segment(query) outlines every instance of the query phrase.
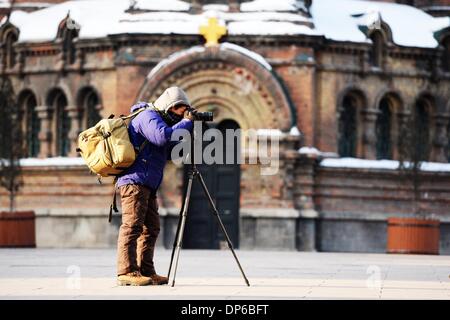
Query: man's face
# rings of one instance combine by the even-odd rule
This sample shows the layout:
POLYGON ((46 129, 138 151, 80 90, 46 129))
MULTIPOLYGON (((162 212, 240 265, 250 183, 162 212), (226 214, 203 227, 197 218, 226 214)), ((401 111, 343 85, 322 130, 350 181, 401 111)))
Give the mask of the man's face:
POLYGON ((187 106, 185 105, 179 104, 181 105, 177 105, 170 108, 169 109, 168 111, 170 111, 180 116, 183 116, 184 112, 187 110, 187 106))

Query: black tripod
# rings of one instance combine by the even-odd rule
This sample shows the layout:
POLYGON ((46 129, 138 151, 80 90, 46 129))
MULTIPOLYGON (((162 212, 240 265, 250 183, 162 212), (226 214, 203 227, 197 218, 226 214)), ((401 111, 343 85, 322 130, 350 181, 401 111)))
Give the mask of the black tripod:
MULTIPOLYGON (((218 211, 208 190, 201 174, 196 166, 194 159, 194 144, 196 133, 194 129, 191 138, 191 150, 190 154, 191 162, 191 167, 188 174, 188 183, 186 193, 180 215, 173 247, 168 274, 169 280, 170 278, 175 256, 175 263, 173 271, 172 288, 175 284, 175 280, 178 262, 179 258, 187 215, 188 207, 192 189, 192 184, 195 177, 198 178, 205 193, 213 210, 222 231, 226 239, 228 246, 232 253, 236 261, 242 275, 247 285, 250 286, 249 282, 242 268, 233 248, 231 241, 222 222, 218 211)), ((187 157, 189 157, 189 153, 187 157)))

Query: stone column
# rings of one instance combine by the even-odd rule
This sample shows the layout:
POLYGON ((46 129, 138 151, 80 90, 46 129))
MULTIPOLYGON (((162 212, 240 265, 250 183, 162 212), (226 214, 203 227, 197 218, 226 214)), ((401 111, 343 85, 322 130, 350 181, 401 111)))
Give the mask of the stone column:
POLYGON ((316 251, 317 247, 316 240, 316 222, 318 217, 318 213, 316 210, 314 200, 315 178, 315 171, 318 160, 318 154, 312 153, 300 154, 297 163, 295 173, 295 190, 294 194, 295 202, 295 206, 300 212, 300 217, 297 224, 297 249, 301 251, 316 251))
POLYGON ((294 208, 294 200, 293 191, 295 188, 295 166, 299 155, 298 151, 300 143, 300 136, 295 136, 290 135, 283 137, 280 141, 280 168, 282 172, 281 175, 283 181, 282 184, 282 200, 288 202, 294 208))
POLYGON ((60 38, 59 38, 55 40, 55 44, 57 45, 59 51, 57 55, 57 62, 55 65, 55 70, 60 71, 58 72, 63 72, 65 67, 65 61, 66 53, 63 49, 63 40, 60 38))
POLYGON ((75 53, 76 56, 75 61, 72 67, 75 71, 76 70, 80 72, 83 72, 83 69, 85 57, 83 50, 81 48, 77 48, 76 52, 75 53))
POLYGON ((81 126, 81 109, 75 106, 70 106, 70 105, 65 107, 65 111, 69 114, 68 115, 70 123, 70 129, 68 134, 68 138, 70 142, 68 157, 75 157, 79 156, 79 152, 76 152, 78 136, 82 129, 81 126))
POLYGON ((448 162, 447 154, 448 138, 448 134, 447 129, 449 121, 450 115, 448 114, 438 114, 434 116, 434 123, 435 127, 434 134, 432 142, 431 156, 430 161, 441 162, 448 162))
POLYGON ((363 119, 362 118, 363 126, 363 157, 367 159, 376 159, 376 122, 379 112, 378 110, 372 109, 366 109, 361 112, 363 119))
POLYGON ((200 0, 193 0, 192 2, 191 0, 190 13, 197 14, 202 12, 202 1, 200 0))
POLYGON ((40 145, 39 158, 51 157, 53 153, 52 146, 53 135, 52 128, 52 117, 53 111, 51 107, 43 105, 45 106, 36 106, 36 110, 39 118, 41 127, 39 132, 38 137, 40 141, 40 145))
POLYGON ((0 71, 1 73, 5 72, 6 66, 6 47, 5 43, 0 43, 0 71))
POLYGON ((17 51, 15 64, 14 66, 14 70, 18 73, 20 77, 23 77, 24 75, 25 60, 25 56, 23 51, 17 51))
POLYGON ((240 12, 240 1, 236 0, 229 0, 228 2, 229 8, 229 12, 240 12))
POLYGON ((408 133, 405 131, 409 130, 409 123, 411 115, 409 112, 398 112, 397 115, 397 123, 398 129, 396 134, 397 140, 396 138, 395 145, 393 151, 393 158, 396 159, 401 160, 402 157, 406 156, 404 153, 406 152, 405 148, 407 147, 408 142, 404 140, 408 133), (404 149, 402 152, 402 148, 404 149))

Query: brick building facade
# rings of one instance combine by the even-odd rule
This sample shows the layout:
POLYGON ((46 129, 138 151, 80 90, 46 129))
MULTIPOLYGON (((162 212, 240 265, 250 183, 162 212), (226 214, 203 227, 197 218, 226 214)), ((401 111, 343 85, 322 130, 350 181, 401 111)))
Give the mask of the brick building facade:
MULTIPOLYGON (((212 166, 204 169, 228 229, 239 247, 307 250, 384 252, 386 243, 386 220, 388 216, 412 214, 411 200, 413 189, 398 170, 382 168, 382 160, 398 160, 402 130, 410 117, 422 119, 423 160, 444 164, 450 160, 450 22, 442 13, 449 4, 445 1, 419 1, 410 4, 428 8, 435 18, 416 8, 380 2, 375 20, 370 20, 374 13, 359 8, 372 8, 372 2, 361 2, 343 16, 342 26, 349 19, 359 19, 346 38, 326 24, 325 11, 331 0, 283 1, 277 10, 263 1, 166 1, 152 5, 144 1, 119 1, 107 10, 99 0, 84 3, 51 1, 57 4, 25 13, 16 8, 0 27, 1 47, 0 71, 11 78, 22 114, 29 158, 24 163, 25 184, 18 198, 19 207, 36 210, 38 246, 114 246, 120 216, 115 217, 113 226, 107 226, 106 218, 113 186, 109 183, 99 184, 82 163, 75 150, 78 133, 111 114, 126 114, 135 101, 153 101, 167 86, 178 85, 185 89, 195 106, 204 111, 214 111, 216 126, 276 130, 280 138, 279 173, 272 176, 261 176, 259 165, 244 164, 236 167, 212 166), (212 14, 217 15, 228 31, 217 46, 206 46, 198 28, 212 14), (406 36, 393 17, 393 11, 414 15, 433 25, 434 31, 426 34, 417 20, 417 40, 406 36), (327 165, 326 159, 336 157, 376 160, 372 166, 327 165), (106 30, 109 15, 115 22, 106 30)), ((441 220, 441 252, 450 253, 450 174, 444 165, 440 169, 423 172, 422 211, 441 220)), ((170 248, 184 187, 184 167, 169 162, 160 193, 160 202, 163 230, 159 242, 170 248)), ((188 227, 186 243, 193 247, 220 247, 220 237, 205 207, 206 201, 200 197, 192 202, 202 228, 188 227), (193 239, 200 234, 207 240, 202 244, 193 239)), ((7 207, 7 197, 1 197, 1 207, 7 207)))

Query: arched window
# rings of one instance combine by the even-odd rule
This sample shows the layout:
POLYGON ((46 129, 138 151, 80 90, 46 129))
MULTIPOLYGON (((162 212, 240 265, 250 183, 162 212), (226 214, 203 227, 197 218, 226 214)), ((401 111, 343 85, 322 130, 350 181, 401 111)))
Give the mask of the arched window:
POLYGON ((377 159, 392 159, 392 110, 390 102, 388 98, 384 97, 380 102, 379 109, 379 114, 377 118, 376 125, 376 133, 377 141, 376 145, 377 159))
POLYGON ((25 92, 19 96, 19 106, 22 113, 22 129, 24 133, 26 152, 28 157, 37 157, 39 153, 40 147, 39 133, 40 129, 40 120, 37 113, 36 109, 37 103, 35 96, 30 92, 25 92))
POLYGON ((442 57, 442 67, 445 72, 450 72, 450 36, 448 36, 442 41, 442 45, 444 49, 444 51, 442 57))
POLYGON ((371 33, 370 38, 372 41, 372 46, 369 57, 370 57, 370 64, 374 67, 382 68, 383 59, 384 43, 384 39, 383 34, 379 31, 375 31, 371 33))
POLYGON ((349 94, 347 94, 343 99, 342 105, 339 110, 339 116, 338 129, 339 133, 338 144, 338 152, 341 157, 356 157, 357 141, 357 113, 358 109, 357 105, 357 101, 355 97, 349 94))
POLYGON ((55 140, 55 152, 57 156, 67 156, 69 151, 70 143, 68 135, 70 128, 70 119, 66 110, 67 100, 64 94, 61 90, 54 90, 50 96, 49 100, 49 104, 53 111, 53 129, 55 140))
POLYGON ((16 54, 15 52, 14 45, 17 41, 18 40, 18 36, 16 32, 12 29, 10 29, 6 34, 4 39, 5 51, 5 60, 6 68, 10 69, 14 67, 16 58, 16 54))
POLYGON ((86 88, 81 90, 79 95, 78 102, 79 109, 82 111, 81 128, 86 129, 93 126, 102 119, 100 115, 101 105, 100 99, 97 93, 91 88, 86 88))
POLYGON ((412 128, 413 132, 414 150, 414 158, 420 161, 428 161, 431 148, 430 138, 431 136, 430 132, 431 128, 431 106, 429 101, 424 98, 420 98, 417 102, 415 106, 414 113, 414 128, 412 128))

